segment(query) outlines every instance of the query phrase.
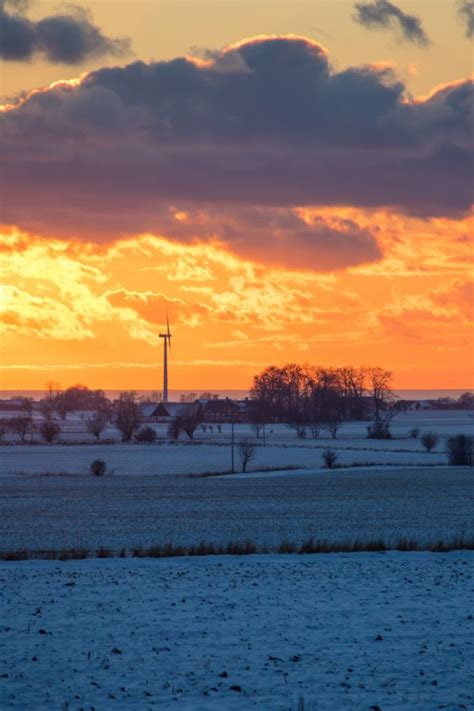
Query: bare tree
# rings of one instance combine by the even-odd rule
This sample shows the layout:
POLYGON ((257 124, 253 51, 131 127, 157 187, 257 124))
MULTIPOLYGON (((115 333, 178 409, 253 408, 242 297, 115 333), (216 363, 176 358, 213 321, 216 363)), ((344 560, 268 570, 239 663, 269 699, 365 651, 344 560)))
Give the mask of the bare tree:
POLYGON ((382 411, 386 409, 389 405, 393 403, 395 398, 391 387, 392 377, 392 373, 379 367, 372 367, 367 369, 369 391, 373 401, 374 413, 374 420, 376 421, 381 417, 382 411))
POLYGON ((338 418, 334 418, 324 424, 324 428, 328 431, 332 439, 336 439, 337 437, 337 433, 339 429, 342 425, 342 421, 338 418))
POLYGON ((178 415, 176 415, 170 423, 168 429, 168 435, 171 439, 176 440, 178 439, 181 432, 183 432, 187 435, 189 439, 194 439, 194 434, 199 425, 202 427, 206 427, 212 432, 212 425, 201 425, 202 419, 200 407, 193 403, 183 403, 178 415))
POLYGON ((312 421, 310 424, 310 429, 311 435, 313 439, 318 439, 320 438, 321 428, 321 423, 312 421))
POLYGON ((198 397, 196 393, 186 393, 180 395, 180 403, 191 403, 195 402, 198 398, 198 397))
POLYGON ((342 399, 342 413, 345 420, 360 420, 364 419, 364 397, 366 389, 365 384, 367 375, 366 368, 362 367, 358 368, 351 366, 346 366, 337 369, 339 383, 342 399))
POLYGON ((32 418, 27 416, 19 416, 11 419, 10 422, 10 428, 17 433, 20 438, 21 442, 24 443, 28 434, 32 435, 34 431, 34 427, 32 418))
POLYGON ((326 449, 323 453, 323 458, 325 465, 326 468, 333 468, 335 465, 337 461, 337 455, 335 451, 330 449, 326 449))
POLYGON ((256 446, 254 441, 250 439, 242 439, 238 445, 238 452, 243 472, 247 472, 247 467, 251 461, 253 461, 256 455, 256 446))
POLYGON ((391 439, 390 423, 393 418, 399 411, 391 386, 392 377, 392 373, 379 367, 372 367, 367 369, 368 387, 373 403, 373 424, 368 427, 368 437, 375 439, 391 439))
POLYGON ((263 423, 257 422, 251 422, 251 427, 257 439, 260 439, 260 434, 264 426, 263 423))
POLYGON ((140 425, 140 412, 135 391, 121 392, 115 406, 115 423, 122 436, 122 441, 126 442, 130 441, 133 435, 140 425))
POLYGON ((304 421, 293 421, 288 424, 288 427, 295 430, 296 432, 297 439, 305 439, 307 432, 306 426, 306 422, 304 421))
POLYGON ((64 392, 58 392, 55 396, 54 401, 56 410, 62 421, 66 420, 68 412, 71 410, 70 403, 66 393, 64 392))
POLYGON ((20 400, 20 408, 21 410, 24 414, 24 416, 31 418, 33 413, 33 398, 29 397, 21 397, 20 400))
POLYGON ((106 413, 100 410, 95 412, 89 417, 87 417, 85 421, 86 429, 89 433, 96 437, 97 440, 100 440, 100 436, 106 428, 108 423, 108 418, 106 413))
POLYGON ((249 415, 251 427, 257 439, 259 439, 262 434, 263 440, 264 446, 266 442, 266 424, 268 417, 267 409, 265 403, 257 401, 253 401, 251 405, 249 415))
MULTIPOLYGON (((188 436, 189 440, 194 438, 194 433, 202 420, 200 410, 200 408, 191 403, 184 404, 178 416, 175 417, 175 425, 178 431, 178 437, 180 432, 183 431, 188 436)), ((212 425, 208 427, 212 430, 212 425)))
POLYGON ((153 391, 139 398, 139 402, 142 404, 152 403, 162 402, 163 397, 161 391, 153 391))
POLYGON ((10 428, 10 422, 6 419, 0 419, 0 441, 3 441, 10 428))
POLYGON ((39 404, 39 408, 42 415, 45 420, 49 420, 53 418, 53 414, 56 409, 56 397, 59 391, 59 385, 51 381, 50 381, 45 385, 46 391, 44 397, 40 400, 39 404))
POLYGON ((55 409, 55 401, 47 396, 41 400, 40 399, 39 407, 41 414, 45 420, 51 420, 55 409))

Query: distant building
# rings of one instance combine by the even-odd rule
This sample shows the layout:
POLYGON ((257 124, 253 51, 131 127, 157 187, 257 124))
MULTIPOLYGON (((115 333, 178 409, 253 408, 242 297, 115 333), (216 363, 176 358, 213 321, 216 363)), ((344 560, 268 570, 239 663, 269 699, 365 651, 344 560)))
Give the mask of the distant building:
MULTIPOLYGON (((12 398, 8 399, 4 399, 0 400, 0 411, 7 412, 13 412, 24 411, 24 398, 12 398)), ((38 402, 31 401, 31 408, 36 410, 40 407, 38 402)))
POLYGON ((141 416, 144 422, 169 422, 179 416, 190 415, 194 415, 198 414, 201 408, 199 401, 191 403, 171 402, 149 403, 145 403, 140 406, 140 410, 141 416))
POLYGON ((199 416, 202 422, 211 424, 216 423, 247 423, 253 421, 258 405, 256 401, 248 399, 238 401, 227 398, 198 399, 193 402, 166 402, 144 403, 140 405, 140 412, 143 421, 151 423, 155 422, 169 422, 177 417, 191 414, 199 416))
POLYGON ((226 398, 220 399, 198 400, 201 407, 201 412, 202 420, 207 423, 222 423, 234 421, 238 421, 239 409, 238 404, 229 398, 227 396, 226 398))

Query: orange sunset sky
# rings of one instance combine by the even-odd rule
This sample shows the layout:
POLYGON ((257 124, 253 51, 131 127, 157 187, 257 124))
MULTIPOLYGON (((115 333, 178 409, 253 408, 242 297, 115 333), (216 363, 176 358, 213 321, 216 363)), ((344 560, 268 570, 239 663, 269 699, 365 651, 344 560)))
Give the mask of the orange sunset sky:
POLYGON ((0 2, 0 26, 8 29, 10 40, 0 39, 1 162, 0 243, 0 388, 5 389, 42 389, 47 381, 111 388, 161 389, 162 344, 157 336, 169 310, 173 336, 169 378, 171 389, 246 388, 265 365, 299 361, 323 365, 380 365, 393 371, 397 388, 473 388, 473 361, 472 80, 473 3, 424 0, 386 4, 384 0, 292 2, 265 0, 249 3, 229 0, 86 2, 80 12, 39 0, 33 3, 0 2))

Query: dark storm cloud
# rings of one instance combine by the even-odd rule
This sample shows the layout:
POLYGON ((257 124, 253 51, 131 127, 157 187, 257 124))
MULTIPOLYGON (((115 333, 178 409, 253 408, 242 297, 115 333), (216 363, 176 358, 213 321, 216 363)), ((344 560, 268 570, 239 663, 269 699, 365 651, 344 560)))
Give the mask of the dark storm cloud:
POLYGON ((37 55, 42 56, 48 62, 76 65, 95 57, 108 54, 121 55, 129 50, 128 40, 107 38, 92 22, 88 13, 81 8, 73 7, 65 14, 50 16, 34 23, 23 14, 28 6, 27 2, 8 0, 1 0, 0 5, 0 58, 9 61, 28 61, 37 55))
POLYGON ((210 220, 198 231, 195 217, 190 223, 197 239, 206 234, 231 244, 241 253, 251 253, 255 238, 270 251, 289 247, 292 233, 302 254, 313 245, 341 254, 354 248, 358 259, 375 258, 376 250, 372 237, 346 225, 331 231, 326 224, 305 225, 292 214, 270 212, 299 205, 353 205, 361 207, 386 207, 421 216, 461 214, 469 208, 472 196, 472 84, 466 81, 441 88, 426 100, 410 101, 401 83, 388 71, 369 66, 355 67, 339 72, 332 70, 325 51, 316 43, 294 37, 252 40, 219 53, 206 62, 184 59, 146 64, 140 61, 123 68, 106 68, 89 74, 77 85, 63 84, 31 95, 2 115, 3 205, 1 219, 35 231, 98 239, 145 231, 174 232, 176 239, 187 239, 190 233, 169 223, 168 206, 184 204, 192 214, 192 205, 214 205, 214 214, 235 215, 252 209, 252 219, 210 220), (269 225, 254 237, 251 225, 260 213, 269 225))
POLYGON ((471 38, 474 36, 474 0, 461 0, 458 4, 458 13, 463 22, 465 26, 465 31, 466 37, 471 38))
POLYGON ((404 13, 401 9, 387 0, 374 0, 371 2, 364 2, 356 3, 355 8, 355 21, 368 28, 391 28, 398 25, 404 39, 424 47, 430 43, 421 21, 418 17, 404 13))

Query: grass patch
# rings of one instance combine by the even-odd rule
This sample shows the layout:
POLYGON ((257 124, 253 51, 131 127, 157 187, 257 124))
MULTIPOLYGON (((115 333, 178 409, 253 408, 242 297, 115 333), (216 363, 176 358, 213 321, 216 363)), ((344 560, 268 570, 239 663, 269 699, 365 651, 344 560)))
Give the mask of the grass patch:
POLYGON ((85 559, 89 557, 95 557, 95 552, 89 551, 88 549, 80 547, 76 547, 69 549, 62 549, 58 552, 57 559, 61 561, 76 560, 80 560, 85 559))
POLYGON ((394 542, 388 542, 381 539, 366 540, 356 539, 350 541, 332 542, 311 537, 299 545, 289 541, 283 541, 276 549, 260 548, 252 541, 230 542, 226 545, 217 545, 202 541, 198 544, 184 545, 175 545, 171 543, 146 547, 122 548, 116 551, 107 547, 92 549, 77 547, 66 549, 29 550, 25 548, 14 550, 0 551, 0 561, 49 560, 67 561, 72 560, 120 558, 165 558, 207 556, 266 554, 270 553, 303 555, 314 554, 373 552, 386 552, 391 551, 444 553, 457 550, 474 550, 474 538, 466 538, 461 534, 450 539, 421 543, 413 539, 403 537, 394 542))
POLYGON ((297 547, 294 543, 287 541, 283 541, 280 545, 277 551, 280 554, 292 554, 297 552, 297 547))
POLYGON ((345 541, 333 543, 323 540, 319 541, 311 538, 302 543, 298 550, 299 554, 307 554, 342 553, 367 552, 378 552, 385 551, 389 549, 386 543, 382 540, 364 541, 356 539, 353 541, 345 541))

